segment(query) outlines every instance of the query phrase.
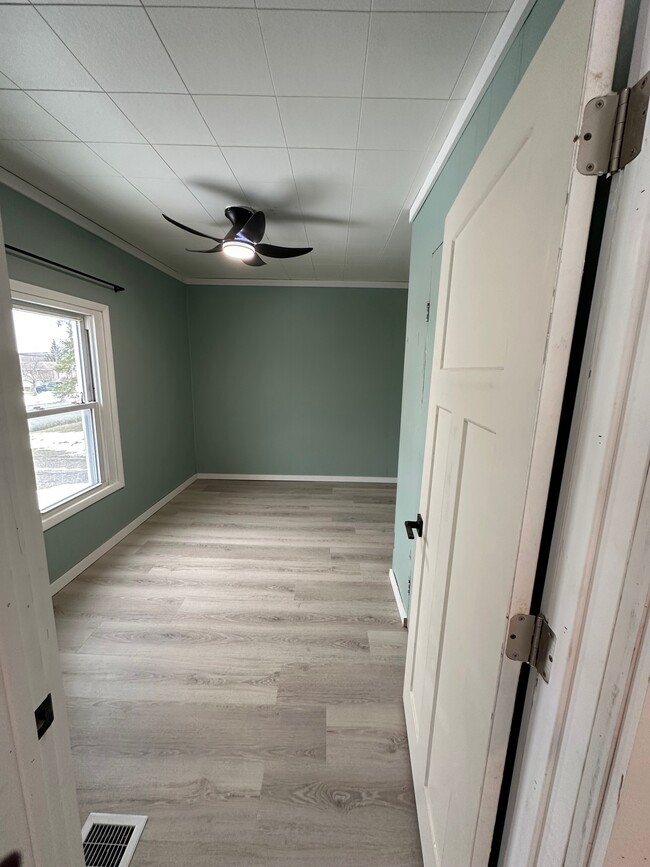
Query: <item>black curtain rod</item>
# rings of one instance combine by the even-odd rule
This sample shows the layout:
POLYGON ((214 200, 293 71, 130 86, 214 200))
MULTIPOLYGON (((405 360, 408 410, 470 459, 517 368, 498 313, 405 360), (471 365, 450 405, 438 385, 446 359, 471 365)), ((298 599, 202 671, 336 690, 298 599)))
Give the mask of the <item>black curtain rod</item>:
POLYGON ((13 246, 5 243, 5 249, 11 253, 38 261, 57 268, 64 271, 93 281, 113 290, 115 293, 125 291, 124 287, 118 285, 104 279, 79 270, 36 254, 13 246))

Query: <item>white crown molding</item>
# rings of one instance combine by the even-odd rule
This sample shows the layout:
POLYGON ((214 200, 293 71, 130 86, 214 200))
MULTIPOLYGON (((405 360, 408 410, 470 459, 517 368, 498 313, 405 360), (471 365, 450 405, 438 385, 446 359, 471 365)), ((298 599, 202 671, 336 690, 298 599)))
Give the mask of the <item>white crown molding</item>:
POLYGON ((58 200, 21 178, 0 166, 0 182, 84 229, 180 282, 184 282, 181 275, 161 262, 58 200))
POLYGON ((273 279, 266 280, 252 279, 233 279, 211 278, 202 279, 196 278, 183 278, 183 284, 190 285, 239 286, 274 286, 285 287, 289 286, 312 287, 343 288, 375 288, 408 289, 408 282, 353 281, 313 280, 303 280, 289 279, 285 280, 273 279))
POLYGON ((409 212, 409 222, 414 220, 450 156, 497 71, 511 45, 517 36, 536 0, 515 0, 464 102, 462 107, 443 144, 427 176, 415 198, 409 212))

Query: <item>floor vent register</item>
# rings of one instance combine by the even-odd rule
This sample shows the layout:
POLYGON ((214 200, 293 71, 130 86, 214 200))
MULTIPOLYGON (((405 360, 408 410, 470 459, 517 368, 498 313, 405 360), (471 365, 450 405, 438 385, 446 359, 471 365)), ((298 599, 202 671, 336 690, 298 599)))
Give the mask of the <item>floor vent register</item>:
POLYGON ((97 813, 91 813, 83 826, 82 833, 83 848, 86 867, 127 867, 130 863, 147 820, 147 816, 124 815, 97 813))

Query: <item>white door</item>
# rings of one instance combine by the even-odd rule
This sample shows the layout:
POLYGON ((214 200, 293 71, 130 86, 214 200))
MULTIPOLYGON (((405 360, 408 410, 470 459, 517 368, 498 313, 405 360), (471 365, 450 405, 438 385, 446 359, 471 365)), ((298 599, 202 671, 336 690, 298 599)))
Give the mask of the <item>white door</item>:
POLYGON ((487 867, 520 665, 503 657, 510 616, 529 610, 596 181, 575 171, 576 137, 585 102, 610 88, 623 4, 615 0, 566 0, 446 219, 421 502, 425 530, 416 554, 404 699, 425 864, 440 867, 487 867))
POLYGON ((41 521, 36 498, 36 487, 28 436, 17 351, 12 323, 11 303, 2 234, 0 226, 0 862, 14 848, 23 855, 23 867, 82 867, 83 857, 67 723, 41 521), (55 720, 40 740, 37 735, 35 711, 51 693, 55 720))

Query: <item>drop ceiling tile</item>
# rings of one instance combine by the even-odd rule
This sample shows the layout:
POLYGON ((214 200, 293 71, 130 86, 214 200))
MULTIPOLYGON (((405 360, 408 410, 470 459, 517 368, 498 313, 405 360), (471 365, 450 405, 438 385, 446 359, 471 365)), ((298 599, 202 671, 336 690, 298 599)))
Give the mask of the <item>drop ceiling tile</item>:
POLYGON ((371 5, 371 0, 257 0, 256 4, 259 9, 278 9, 322 10, 325 8, 332 11, 370 11, 371 5))
POLYGON ((356 148, 361 100, 348 98, 288 97, 280 97, 278 102, 288 146, 292 148, 308 148, 312 147, 322 149, 335 148, 352 149, 356 148))
POLYGON ((395 99, 364 99, 362 102, 359 138, 359 148, 364 149, 393 150, 423 150, 434 133, 447 104, 445 100, 395 99))
MULTIPOLYGON (((373 0, 373 12, 452 12, 456 13, 465 12, 487 12, 491 5, 490 0, 373 0)), ((508 0, 498 0, 498 2, 508 2, 508 0)))
POLYGON ((132 180, 133 185, 157 207, 169 215, 177 219, 193 219, 201 221, 205 221, 209 218, 205 211, 193 195, 179 179, 163 179, 139 178, 132 180))
POLYGON ((144 9, 127 6, 46 6, 40 11, 53 28, 105 90, 116 91, 166 92, 186 92, 183 84, 160 41, 144 9))
POLYGON ((185 181, 187 187, 211 217, 214 222, 214 226, 218 231, 209 233, 222 237, 231 225, 225 217, 225 209, 234 203, 247 204, 246 196, 238 192, 238 188, 233 184, 232 188, 223 188, 211 182, 203 183, 194 183, 185 181))
MULTIPOLYGON (((260 181, 248 182, 241 181, 251 207, 255 209, 264 211, 270 224, 275 224, 275 212, 277 211, 281 222, 288 218, 292 221, 301 219, 301 208, 294 182, 288 183, 284 182, 266 183, 260 181)), ((238 200, 234 200, 229 204, 235 204, 238 200)))
POLYGON ((355 154, 353 150, 344 150, 309 148, 290 148, 289 153, 295 179, 297 183, 315 181, 330 184, 352 184, 354 174, 355 154))
POLYGON ((186 85, 192 93, 273 95, 273 89, 256 11, 246 9, 150 8, 151 17, 186 85))
POLYGON ((116 176, 116 170, 105 162, 84 143, 73 141, 28 141, 24 143, 27 148, 49 164, 54 171, 74 176, 97 175, 116 176))
POLYGON ((343 256, 346 247, 348 236, 348 226, 345 224, 337 224, 314 222, 306 225, 306 233, 310 245, 314 247, 314 255, 343 256))
POLYGON ((421 164, 417 171, 407 198, 409 206, 414 199, 432 167, 447 136, 463 104, 464 100, 453 100, 448 102, 436 130, 427 147, 421 164))
POLYGON ((372 15, 364 89, 364 96, 428 98, 445 99, 450 97, 458 76, 469 53, 484 16, 479 13, 441 13, 378 13, 372 15))
POLYGON ((490 50, 506 16, 506 12, 491 12, 485 16, 484 20, 464 66, 455 85, 452 95, 453 99, 465 99, 486 57, 490 50))
POLYGON ((1 73, 0 74, 0 89, 17 89, 18 86, 14 83, 11 80, 1 73))
POLYGON ((182 94, 112 93, 111 97, 133 124, 151 144, 211 145, 215 142, 191 96, 182 94))
POLYGON ((0 94, 0 139, 59 140, 74 140, 75 136, 25 93, 21 91, 9 90, 2 90, 0 94))
POLYGON ((260 12, 264 40, 276 92, 279 96, 361 96, 369 19, 368 13, 319 11, 276 11, 260 12))
POLYGON ((175 177, 173 172, 151 145, 145 144, 113 143, 95 143, 90 146, 95 153, 112 166, 125 178, 171 178, 175 177))
POLYGON ((99 86, 33 7, 19 5, 0 5, 0 65, 3 72, 22 88, 46 88, 80 90, 100 90, 99 86))
POLYGON ((225 157, 239 183, 246 189, 256 184, 283 183, 293 183, 293 177, 287 150, 283 148, 237 148, 229 147, 221 149, 225 157))
POLYGON ((513 0, 492 0, 492 3, 490 7, 490 12, 496 12, 503 11, 508 12, 513 4, 513 0))
POLYGON ((38 187, 41 181, 52 175, 52 167, 48 162, 42 159, 25 145, 33 142, 13 141, 0 141, 0 166, 22 178, 31 180, 38 187))
POLYGON ((78 178, 79 190, 74 206, 87 216, 103 225, 111 219, 111 231, 116 231, 122 237, 131 220, 149 221, 153 224, 154 216, 157 212, 151 202, 127 180, 118 176, 110 177, 97 175, 78 178))
POLYGON ((313 221, 318 223, 336 225, 347 221, 350 211, 352 196, 352 184, 333 184, 322 180, 298 181, 297 188, 302 210, 308 225, 313 221))
POLYGON ((225 146, 285 147, 285 138, 275 97, 255 96, 227 96, 206 95, 195 97, 197 104, 218 144, 225 146))
POLYGON ((402 151, 358 150, 357 155, 354 184, 363 185, 373 185, 377 184, 398 187, 404 192, 408 189, 413 180, 422 159, 423 153, 416 151, 402 151))
POLYGON ((177 145, 162 145, 155 148, 180 179, 193 183, 208 184, 213 183, 217 185, 237 188, 237 183, 220 149, 216 146, 208 147, 177 145))
POLYGON ((351 220, 363 228, 380 222, 383 224, 387 223, 391 229, 404 207, 405 191, 401 188, 390 187, 382 185, 376 186, 354 186, 351 213, 351 220))
MULTIPOLYGON (((136 6, 140 6, 140 0, 65 0, 65 5, 100 5, 104 6, 109 5, 115 5, 124 6, 129 5, 136 6)), ((37 0, 34 4, 35 6, 48 5, 61 5, 61 0, 37 0)))
POLYGON ((271 243, 284 246, 308 246, 308 241, 304 223, 299 212, 296 214, 297 219, 293 220, 279 217, 274 211, 266 211, 267 221, 265 240, 271 243))
POLYGON ((106 94, 98 93, 53 91, 30 91, 30 95, 43 107, 81 139, 87 142, 123 142, 142 143, 144 139, 106 94))
POLYGON ((231 8, 255 8, 255 0, 143 0, 143 5, 147 7, 208 7, 231 8))

